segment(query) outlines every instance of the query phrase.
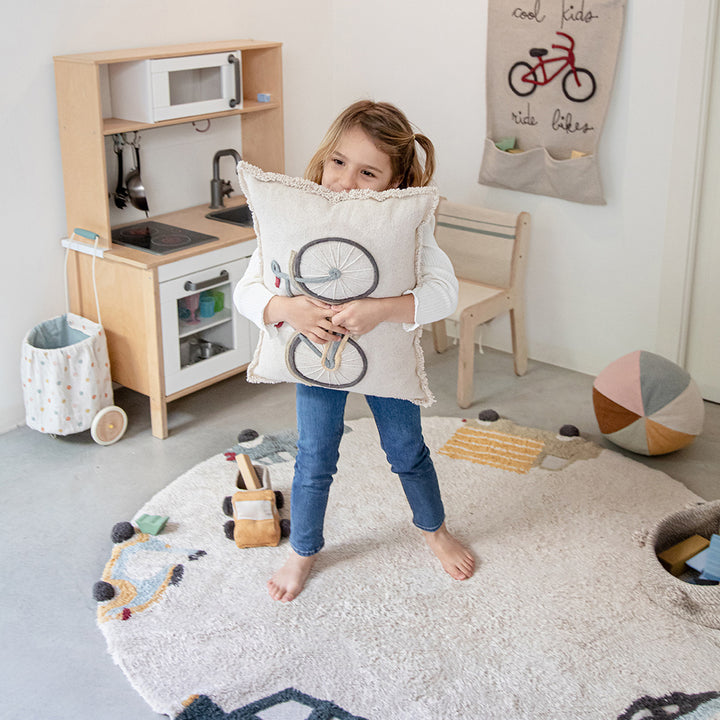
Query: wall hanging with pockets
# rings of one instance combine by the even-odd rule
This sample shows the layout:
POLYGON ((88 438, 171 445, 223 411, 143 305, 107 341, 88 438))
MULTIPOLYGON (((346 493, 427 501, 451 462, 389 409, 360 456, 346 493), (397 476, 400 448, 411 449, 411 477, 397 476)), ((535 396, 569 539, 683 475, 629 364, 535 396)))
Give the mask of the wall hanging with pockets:
POLYGON ((623 25, 626 0, 489 0, 487 58, 487 134, 479 180, 483 184, 550 196, 588 204, 605 204, 596 153, 611 93, 623 25))

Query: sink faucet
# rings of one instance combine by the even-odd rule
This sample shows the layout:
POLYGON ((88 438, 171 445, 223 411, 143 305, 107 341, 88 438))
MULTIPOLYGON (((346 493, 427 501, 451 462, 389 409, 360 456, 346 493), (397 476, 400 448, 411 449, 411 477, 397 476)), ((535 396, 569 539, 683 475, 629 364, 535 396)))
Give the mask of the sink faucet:
POLYGON ((235 149, 224 149, 216 152, 213 159, 213 178, 210 183, 211 187, 211 199, 210 208, 213 209, 224 207, 224 197, 230 195, 232 191, 232 186, 230 182, 220 178, 219 162, 221 157, 226 156, 231 156, 235 159, 236 163, 241 161, 241 156, 235 149))

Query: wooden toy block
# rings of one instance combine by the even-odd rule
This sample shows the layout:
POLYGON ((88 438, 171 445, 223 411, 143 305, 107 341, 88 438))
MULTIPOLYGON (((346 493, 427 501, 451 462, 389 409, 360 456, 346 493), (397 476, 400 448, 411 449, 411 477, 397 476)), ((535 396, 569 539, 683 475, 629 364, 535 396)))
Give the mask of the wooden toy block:
POLYGON ((246 490, 260 489, 262 486, 256 474, 255 470, 249 457, 247 454, 237 454, 236 459, 246 490))
POLYGON ((710 541, 709 547, 705 561, 705 566, 700 577, 704 579, 720 581, 720 535, 713 534, 710 541))
POLYGON ((686 562, 687 566, 701 573, 704 571, 706 561, 709 550, 707 547, 706 549, 697 554, 690 558, 686 562))
POLYGON ((658 555, 658 559, 667 570, 675 576, 679 576, 683 571, 687 560, 691 558, 709 546, 710 542, 708 539, 696 534, 667 549, 658 555))
POLYGON ((169 519, 167 516, 163 516, 143 514, 137 518, 136 523, 140 531, 147 534, 156 535, 161 532, 169 519))

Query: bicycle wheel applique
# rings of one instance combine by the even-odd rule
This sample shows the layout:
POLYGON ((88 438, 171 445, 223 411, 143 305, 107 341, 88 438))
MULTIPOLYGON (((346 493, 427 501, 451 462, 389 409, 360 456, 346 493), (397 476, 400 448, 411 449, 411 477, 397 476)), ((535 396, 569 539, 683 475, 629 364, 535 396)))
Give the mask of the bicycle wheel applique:
POLYGON ((516 0, 490 0, 488 13, 487 82, 487 134, 479 180, 483 184, 593 204, 605 204, 596 153, 612 89, 624 18, 626 0, 592 0, 581 4, 553 1, 536 2, 533 9, 522 9, 516 0))
POLYGON ((372 254, 355 241, 341 238, 323 238, 306 243, 296 255, 292 267, 294 281, 302 293, 329 303, 341 303, 369 296, 378 285, 379 274, 377 264, 372 254))
POLYGON ((368 367, 367 357, 357 342, 348 336, 320 345, 311 341, 301 333, 296 333, 287 345, 286 358, 288 369, 301 382, 328 388, 345 389, 355 386, 364 378, 368 367))

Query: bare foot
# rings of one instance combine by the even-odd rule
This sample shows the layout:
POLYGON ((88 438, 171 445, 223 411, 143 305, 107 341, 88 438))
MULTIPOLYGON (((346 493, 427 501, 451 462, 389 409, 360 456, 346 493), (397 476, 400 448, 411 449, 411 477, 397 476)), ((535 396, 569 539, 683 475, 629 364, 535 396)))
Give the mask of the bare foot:
POLYGON ((475 567, 475 560, 471 552, 450 534, 444 523, 436 532, 424 532, 427 544, 440 561, 445 571, 456 580, 464 580, 469 578, 473 575, 475 567))
POLYGON ((283 566, 276 572, 268 582, 268 589, 272 598, 281 602, 289 602, 295 599, 301 592, 316 559, 316 555, 308 556, 300 556, 291 549, 290 555, 283 566))

